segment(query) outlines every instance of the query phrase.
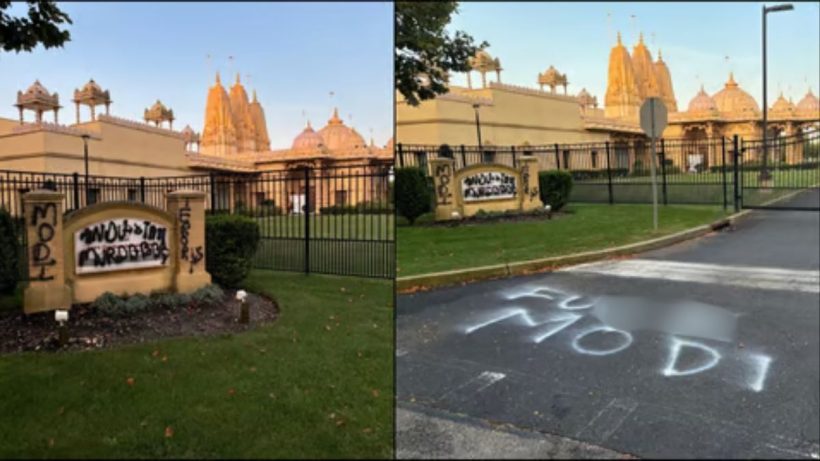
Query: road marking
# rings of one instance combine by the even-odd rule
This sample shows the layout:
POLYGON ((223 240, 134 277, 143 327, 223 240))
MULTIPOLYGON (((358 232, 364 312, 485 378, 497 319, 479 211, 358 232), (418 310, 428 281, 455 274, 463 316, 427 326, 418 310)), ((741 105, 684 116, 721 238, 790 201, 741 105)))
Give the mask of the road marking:
POLYGON ((477 376, 470 379, 464 383, 448 391, 437 400, 442 400, 452 394, 459 394, 463 396, 472 395, 480 392, 497 382, 505 378, 507 374, 496 372, 485 371, 477 376))
POLYGON ((624 422, 638 407, 638 403, 629 399, 614 398, 610 401, 596 416, 592 418, 586 426, 576 433, 575 437, 578 438, 582 436, 587 439, 599 444, 608 440, 620 427, 624 422))
POLYGON ((405 349, 399 348, 397 348, 395 354, 396 357, 401 357, 407 354, 409 352, 405 349))
POLYGON ((792 270, 777 268, 723 265, 640 259, 607 261, 584 264, 563 269, 564 272, 587 273, 629 278, 638 278, 739 286, 761 289, 796 291, 811 293, 820 293, 820 271, 804 270, 792 270))

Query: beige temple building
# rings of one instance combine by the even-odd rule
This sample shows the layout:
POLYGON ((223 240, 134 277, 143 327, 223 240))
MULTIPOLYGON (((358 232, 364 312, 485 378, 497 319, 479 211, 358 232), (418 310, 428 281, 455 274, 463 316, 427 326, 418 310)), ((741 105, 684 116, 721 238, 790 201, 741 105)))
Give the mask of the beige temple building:
MULTIPOLYGON (((479 115, 482 142, 483 146, 529 146, 610 141, 617 142, 645 140, 638 119, 640 106, 646 97, 660 97, 669 110, 669 123, 663 138, 696 140, 737 135, 745 139, 762 139, 762 115, 758 104, 730 74, 722 88, 710 94, 703 88, 685 105, 679 107, 670 70, 659 52, 656 60, 644 43, 642 35, 630 54, 618 35, 617 42, 610 52, 604 106, 599 108, 598 98, 581 89, 577 94, 568 93, 569 77, 551 66, 534 80, 539 87, 524 87, 501 82, 501 61, 482 50, 471 61, 472 71, 468 74, 467 87, 451 85, 448 93, 413 108, 397 95, 397 139, 400 144, 451 145, 477 145, 476 111, 479 115), (473 86, 472 72, 480 74, 480 86, 473 86)), ((773 135, 794 136, 820 128, 820 106, 816 97, 810 89, 796 104, 781 94, 768 111, 769 127, 773 135)))
POLYGON ((294 196, 306 194, 285 178, 304 176, 304 167, 311 167, 316 181, 313 185, 323 194, 312 194, 311 208, 376 199, 382 192, 353 181, 322 180, 340 168, 351 174, 371 168, 391 165, 393 160, 392 141, 383 146, 376 146, 372 139, 368 142, 352 127, 346 126, 335 109, 325 126, 315 131, 309 122, 302 132, 297 134, 290 146, 271 150, 264 110, 253 91, 251 99, 239 79, 227 90, 217 74, 214 84, 208 91, 202 133, 198 133, 189 126, 175 130, 173 111, 158 100, 144 110, 144 120, 131 120, 112 115, 112 96, 92 79, 74 92, 75 119, 73 124, 60 124, 60 97, 36 80, 25 92, 18 91, 15 106, 20 112, 17 120, 0 117, 0 170, 71 174, 84 172, 84 143, 88 146, 89 174, 130 178, 183 177, 213 173, 232 178, 220 182, 219 200, 231 208, 240 201, 246 204, 274 201, 283 208, 290 209, 294 196), (267 189, 246 190, 241 178, 259 178, 265 176, 285 179, 265 182, 267 189), (86 120, 81 117, 84 106, 89 114, 86 120), (34 120, 25 120, 28 111, 34 114, 34 120), (97 113, 97 106, 104 106, 104 113, 97 113))

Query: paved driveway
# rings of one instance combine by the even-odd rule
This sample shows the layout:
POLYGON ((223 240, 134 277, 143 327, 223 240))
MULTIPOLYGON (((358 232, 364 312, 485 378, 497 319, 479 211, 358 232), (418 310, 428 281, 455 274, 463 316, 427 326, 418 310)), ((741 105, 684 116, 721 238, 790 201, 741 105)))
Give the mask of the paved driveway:
MULTIPOLYGON (((753 457, 820 458, 820 315, 820 213, 767 211, 754 213, 732 230, 627 259, 578 266, 554 273, 492 281, 398 297, 397 399, 435 411, 566 437, 641 457, 753 457)), ((401 446, 403 428, 399 425, 397 442, 401 446)))

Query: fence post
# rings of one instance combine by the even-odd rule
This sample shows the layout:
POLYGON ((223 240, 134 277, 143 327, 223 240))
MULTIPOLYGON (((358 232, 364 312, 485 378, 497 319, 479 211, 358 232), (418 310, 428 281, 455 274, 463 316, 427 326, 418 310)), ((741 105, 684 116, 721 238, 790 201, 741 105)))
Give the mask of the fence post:
POLYGON ((466 157, 466 153, 464 144, 461 144, 460 147, 461 154, 462 160, 462 167, 466 167, 467 166, 466 157))
POLYGON ((211 206, 211 211, 213 212, 217 210, 216 203, 216 193, 215 176, 213 172, 210 172, 209 175, 210 196, 211 206))
POLYGON ((723 205, 724 211, 728 206, 727 188, 726 171, 726 154, 725 137, 721 136, 721 150, 722 166, 721 170, 722 176, 723 200, 723 205))
POLYGON ((404 167, 404 162, 402 144, 398 142, 397 147, 398 153, 399 165, 400 167, 404 167))
POLYGON ((304 223, 305 250, 304 254, 305 260, 305 265, 304 270, 305 274, 310 274, 310 218, 310 203, 311 198, 310 193, 310 169, 306 166, 304 170, 305 190, 305 197, 304 214, 305 218, 304 223))
POLYGON ((560 165, 559 146, 556 142, 554 145, 554 150, 556 166, 556 170, 561 170, 560 165))
POLYGON ((661 163, 662 189, 663 199, 663 204, 668 206, 667 182, 665 166, 666 165, 665 148, 665 142, 662 137, 660 141, 661 143, 660 157, 661 163))
POLYGON ((516 168, 516 156, 515 145, 511 146, 512 160, 513 169, 514 168, 516 168))
POLYGON ((79 184, 79 174, 75 171, 72 176, 73 176, 73 209, 76 210, 80 208, 79 184))
POLYGON ((611 167, 610 160, 610 145, 609 141, 605 141, 606 159, 606 163, 608 183, 608 191, 609 203, 610 205, 614 204, 613 188, 611 167))
POLYGON ((141 176, 140 179, 140 192, 141 202, 145 204, 145 177, 141 176))
POLYGON ((736 133, 733 137, 734 180, 734 209, 736 213, 740 210, 741 202, 740 190, 739 177, 739 162, 740 158, 739 145, 739 138, 736 133))

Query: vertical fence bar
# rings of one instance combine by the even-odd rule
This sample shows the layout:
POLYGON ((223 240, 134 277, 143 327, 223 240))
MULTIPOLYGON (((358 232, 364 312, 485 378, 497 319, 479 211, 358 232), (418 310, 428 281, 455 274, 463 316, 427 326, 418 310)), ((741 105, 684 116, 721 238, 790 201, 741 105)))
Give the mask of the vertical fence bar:
POLYGON ((516 155, 515 146, 511 146, 512 164, 513 168, 516 168, 517 166, 516 155))
POLYGON ((140 199, 142 203, 145 203, 145 177, 141 176, 139 182, 140 180, 140 199))
POLYGON ((739 145, 739 137, 735 134, 733 137, 733 149, 734 171, 734 208, 735 212, 739 212, 741 205, 740 188, 739 169, 740 167, 739 162, 740 158, 739 145))
POLYGON ((607 140, 605 144, 606 156, 606 163, 608 183, 608 197, 610 205, 614 204, 613 188, 610 155, 610 144, 607 140))
POLYGON ((726 154, 725 137, 721 136, 721 152, 722 164, 721 173, 722 179, 723 201, 723 209, 726 210, 728 206, 727 188, 726 167, 726 154))
POLYGON ((305 166, 304 173, 305 188, 304 223, 304 237, 305 249, 304 253, 305 259, 305 265, 304 270, 305 274, 310 274, 310 222, 309 218, 310 214, 310 203, 311 198, 310 193, 310 169, 305 166))
POLYGON ((211 205, 211 209, 212 213, 216 211, 217 207, 216 198, 217 200, 216 193, 215 177, 212 171, 209 175, 210 197, 211 205))
POLYGON ((73 205, 73 210, 78 210, 80 207, 79 181, 79 174, 75 171, 72 176, 73 184, 72 182, 73 205))
POLYGON ((560 164, 559 148, 559 144, 555 142, 554 147, 554 153, 555 157, 556 169, 559 170, 561 169, 560 164))
POLYGON ((665 142, 663 138, 661 138, 661 147, 660 154, 661 166, 662 186, 663 204, 668 205, 667 183, 666 172, 666 159, 665 142))
POLYGON ((399 163, 400 167, 404 167, 404 162, 402 144, 398 142, 397 147, 399 163))
POLYGON ((460 149, 462 160, 462 168, 466 167, 467 165, 466 154, 465 150, 465 146, 462 144, 460 145, 460 149))

